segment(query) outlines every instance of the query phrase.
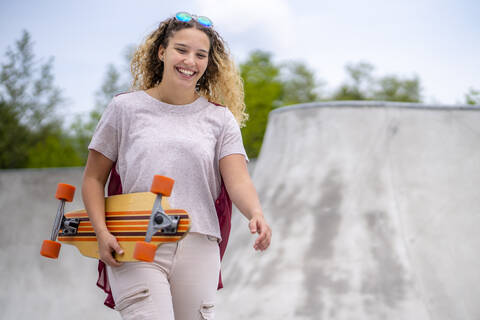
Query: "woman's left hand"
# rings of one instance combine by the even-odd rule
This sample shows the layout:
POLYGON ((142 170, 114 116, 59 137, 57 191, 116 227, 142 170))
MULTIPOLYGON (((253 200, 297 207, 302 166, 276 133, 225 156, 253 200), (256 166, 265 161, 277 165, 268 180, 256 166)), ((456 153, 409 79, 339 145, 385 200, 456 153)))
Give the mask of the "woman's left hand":
POLYGON ((252 234, 258 233, 259 235, 254 244, 254 249, 257 250, 261 250, 261 251, 265 250, 269 247, 271 240, 272 233, 271 229, 265 220, 263 216, 256 216, 251 219, 249 223, 249 229, 252 234))

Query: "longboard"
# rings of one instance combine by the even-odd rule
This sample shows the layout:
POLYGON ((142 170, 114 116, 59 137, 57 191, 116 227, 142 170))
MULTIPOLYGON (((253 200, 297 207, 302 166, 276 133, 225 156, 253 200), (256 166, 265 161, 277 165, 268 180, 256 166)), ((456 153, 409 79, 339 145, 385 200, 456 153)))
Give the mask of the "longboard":
MULTIPOLYGON (((155 179, 152 188, 154 192, 146 192, 116 195, 105 198, 105 213, 107 229, 116 237, 125 254, 114 256, 119 261, 152 261, 157 247, 163 243, 176 242, 185 237, 190 228, 191 222, 189 215, 185 210, 171 208, 165 195, 169 196, 173 185, 173 179, 169 187, 158 190, 154 190, 155 179), (145 258, 142 253, 145 249, 139 247, 147 247, 149 257, 145 258), (149 238, 147 232, 150 224, 151 229, 149 238), (135 254, 136 249, 141 254, 135 254), (169 217, 170 224, 166 223, 169 217)), ((63 214, 64 201, 71 201, 73 197, 74 187, 71 195, 64 195, 58 191, 61 187, 60 185, 56 196, 61 202, 61 207, 57 213, 57 218, 62 219, 60 223, 55 222, 51 238, 55 238, 55 231, 59 242, 75 246, 83 256, 99 259, 97 239, 92 225, 85 209, 68 212, 63 214), (63 218, 58 218, 62 214, 63 218)), ((48 258, 56 258, 61 245, 54 240, 45 240, 40 253, 48 258)))

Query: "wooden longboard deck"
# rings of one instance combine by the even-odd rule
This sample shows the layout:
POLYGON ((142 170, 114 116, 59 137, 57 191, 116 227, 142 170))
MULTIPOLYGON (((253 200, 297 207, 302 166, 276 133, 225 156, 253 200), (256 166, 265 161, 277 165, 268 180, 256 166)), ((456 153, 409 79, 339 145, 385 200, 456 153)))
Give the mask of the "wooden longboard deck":
MULTIPOLYGON (((124 251, 124 255, 116 255, 117 261, 139 261, 133 258, 133 253, 136 242, 145 240, 146 233, 156 195, 150 192, 134 193, 111 196, 105 199, 106 223, 109 230, 117 239, 124 251)), ((77 234, 73 236, 65 235, 60 231, 58 238, 60 242, 76 246, 84 256, 95 258, 99 259, 98 250, 98 243, 92 225, 84 208, 80 210, 72 211, 65 214, 65 218, 79 218, 80 222, 77 234)), ((180 216, 179 226, 176 234, 161 234, 158 231, 152 238, 151 243, 157 245, 164 243, 179 241, 185 236, 190 228, 191 221, 188 214, 185 210, 177 209, 171 209, 166 198, 162 197, 162 205, 166 214, 180 216)))

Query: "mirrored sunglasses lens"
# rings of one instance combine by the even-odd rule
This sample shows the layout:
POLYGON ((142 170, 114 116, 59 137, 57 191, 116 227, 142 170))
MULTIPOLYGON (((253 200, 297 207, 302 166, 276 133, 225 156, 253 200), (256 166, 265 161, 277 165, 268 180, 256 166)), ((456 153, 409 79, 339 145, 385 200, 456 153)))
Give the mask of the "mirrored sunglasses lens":
POLYGON ((201 17, 198 17, 197 21, 201 24, 206 27, 208 27, 212 26, 213 23, 212 22, 209 18, 203 16, 199 16, 201 17))
POLYGON ((180 12, 176 14, 176 17, 179 21, 186 22, 190 21, 192 18, 192 16, 188 13, 184 12, 180 12))

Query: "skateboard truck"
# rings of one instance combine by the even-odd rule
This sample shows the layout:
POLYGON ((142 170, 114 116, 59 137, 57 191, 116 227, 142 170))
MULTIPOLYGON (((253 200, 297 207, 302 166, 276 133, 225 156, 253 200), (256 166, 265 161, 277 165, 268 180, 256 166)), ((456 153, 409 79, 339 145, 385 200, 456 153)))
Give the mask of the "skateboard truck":
POLYGON ((80 225, 80 220, 77 218, 67 218, 63 217, 61 226, 62 224, 63 226, 61 235, 64 236, 72 236, 77 234, 79 223, 80 225))
POLYGON ((149 224, 147 229, 145 241, 150 242, 153 235, 159 231, 162 234, 175 234, 177 231, 178 223, 180 219, 180 216, 170 216, 166 214, 161 204, 162 196, 160 192, 156 197, 150 218, 149 224))
MULTIPOLYGON (((78 218, 66 218, 64 215, 64 211, 66 199, 59 199, 60 201, 57 211, 57 213, 52 231, 50 240, 55 242, 60 231, 62 231, 61 235, 66 235, 71 236, 77 234, 78 228, 80 221, 78 218)), ((73 196, 72 199, 73 201, 73 196)))
POLYGON ((44 240, 42 246, 40 253, 44 256, 50 258, 57 259, 60 249, 61 245, 59 242, 55 242, 61 229, 64 234, 76 234, 78 227, 79 223, 79 219, 74 218, 66 219, 64 215, 65 202, 68 201, 69 202, 73 201, 75 191, 75 187, 67 184, 59 183, 57 189, 55 196, 60 201, 51 234, 50 240, 44 240))
POLYGON ((169 234, 176 233, 180 217, 181 216, 170 216, 166 214, 161 204, 163 196, 169 197, 173 188, 174 180, 160 175, 155 175, 151 187, 151 192, 157 194, 152 210, 149 223, 146 234, 145 241, 136 243, 133 255, 135 259, 148 262, 152 262, 154 258, 157 247, 156 245, 150 243, 153 236, 160 230, 160 234, 169 234))

